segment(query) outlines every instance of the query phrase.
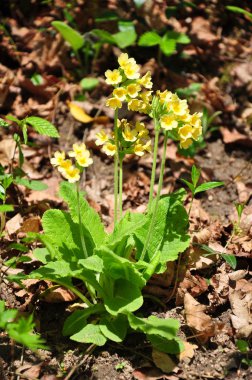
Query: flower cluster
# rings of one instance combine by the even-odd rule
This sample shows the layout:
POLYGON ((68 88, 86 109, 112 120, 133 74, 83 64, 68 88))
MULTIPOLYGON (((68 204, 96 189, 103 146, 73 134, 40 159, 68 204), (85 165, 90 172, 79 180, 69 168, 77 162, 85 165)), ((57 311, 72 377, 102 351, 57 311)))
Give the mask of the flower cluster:
POLYGON ((106 83, 115 87, 111 96, 107 101, 106 105, 111 108, 116 109, 122 107, 122 102, 126 100, 129 110, 136 111, 148 114, 151 110, 152 91, 151 90, 153 85, 151 79, 151 75, 149 71, 143 76, 141 78, 139 73, 140 67, 136 62, 134 58, 129 58, 127 53, 123 53, 118 57, 119 68, 114 70, 107 70, 105 73, 106 79, 106 83))
MULTIPOLYGON (((137 121, 135 125, 129 122, 125 119, 122 119, 117 122, 118 131, 119 151, 123 156, 126 154, 135 154, 139 156, 143 156, 145 152, 151 152, 151 140, 149 137, 149 131, 142 122, 137 121)), ((102 145, 102 151, 109 156, 114 156, 117 150, 115 141, 113 135, 110 136, 106 134, 104 130, 102 130, 96 134, 96 145, 102 145)))
POLYGON ((93 163, 93 159, 90 157, 90 153, 87 149, 85 143, 79 144, 73 144, 73 150, 68 152, 68 156, 75 159, 75 165, 71 159, 66 159, 66 155, 65 152, 56 151, 53 158, 51 160, 51 164, 56 167, 57 167, 62 176, 67 179, 71 184, 80 180, 80 175, 84 168, 88 167, 93 163))
POLYGON ((163 110, 162 115, 160 118, 160 124, 162 128, 166 131, 175 131, 180 142, 180 148, 187 149, 193 142, 193 140, 197 141, 202 133, 202 129, 201 120, 202 114, 198 113, 190 114, 188 105, 186 100, 182 100, 175 94, 167 90, 163 91, 164 92, 157 91, 157 95, 161 104, 163 105, 163 110))

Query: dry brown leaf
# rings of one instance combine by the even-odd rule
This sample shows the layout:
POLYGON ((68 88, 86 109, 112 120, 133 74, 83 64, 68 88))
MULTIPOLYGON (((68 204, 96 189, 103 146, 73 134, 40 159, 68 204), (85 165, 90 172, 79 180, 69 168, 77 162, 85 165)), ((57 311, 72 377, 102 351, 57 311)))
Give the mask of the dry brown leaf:
POLYGON ((36 216, 34 216, 25 220, 22 225, 20 229, 19 228, 19 232, 25 232, 23 233, 32 232, 39 233, 41 228, 41 226, 40 217, 36 216))
POLYGON ((180 305, 183 304, 185 294, 188 292, 193 296, 196 297, 203 293, 207 291, 208 287, 208 285, 205 279, 196 274, 194 275, 191 274, 190 271, 187 271, 183 280, 180 284, 176 295, 176 305, 180 305))
POLYGON ((179 354, 177 356, 180 362, 181 361, 187 361, 187 359, 192 359, 194 357, 195 351, 198 347, 197 345, 189 343, 189 342, 184 341, 183 343, 184 345, 184 351, 183 351, 179 354))
POLYGON ((70 111, 71 115, 77 120, 83 123, 89 123, 93 121, 93 117, 89 116, 80 106, 72 102, 68 102, 67 104, 68 104, 70 111))
POLYGON ((171 380, 176 380, 179 379, 175 376, 170 376, 163 374, 164 373, 157 368, 151 367, 146 367, 148 366, 140 368, 139 368, 133 371, 132 375, 134 379, 139 380, 160 380, 164 379, 171 380))
POLYGON ((175 370, 177 366, 175 362, 173 361, 169 355, 163 352, 161 352, 155 349, 153 349, 152 353, 152 357, 154 362, 156 366, 166 373, 169 373, 175 370))
POLYGON ((77 298, 77 296, 69 290, 66 289, 62 287, 58 287, 57 289, 50 290, 50 288, 45 291, 42 295, 44 301, 50 303, 54 303, 71 302, 76 300, 77 298))
POLYGON ((43 363, 39 363, 41 364, 38 364, 31 366, 27 364, 22 366, 17 369, 16 374, 19 375, 24 378, 33 379, 38 379, 40 374, 43 363))
POLYGON ((252 139, 247 136, 243 134, 242 134, 235 129, 230 130, 230 129, 222 127, 220 129, 221 135, 222 133, 224 143, 227 144, 231 144, 235 143, 243 145, 248 147, 252 147, 252 139))
POLYGON ((214 336, 215 334, 214 324, 210 316, 205 313, 206 307, 197 301, 187 292, 184 297, 184 302, 185 314, 187 325, 196 333, 198 341, 203 344, 207 342, 211 336, 214 336))
POLYGON ((251 313, 252 305, 252 283, 251 283, 244 279, 240 279, 242 280, 237 281, 234 288, 230 287, 229 294, 229 299, 232 311, 231 319, 233 326, 236 330, 237 336, 239 338, 249 338, 252 333, 252 311, 251 313))
POLYGON ((8 235, 11 235, 18 232, 21 226, 23 219, 21 215, 21 214, 17 213, 14 217, 7 221, 6 225, 5 226, 6 232, 7 230, 8 235))
POLYGON ((219 37, 212 33, 211 28, 211 24, 209 20, 200 16, 193 18, 191 26, 191 34, 196 37, 198 42, 201 43, 207 43, 207 44, 215 42, 219 40, 219 37))

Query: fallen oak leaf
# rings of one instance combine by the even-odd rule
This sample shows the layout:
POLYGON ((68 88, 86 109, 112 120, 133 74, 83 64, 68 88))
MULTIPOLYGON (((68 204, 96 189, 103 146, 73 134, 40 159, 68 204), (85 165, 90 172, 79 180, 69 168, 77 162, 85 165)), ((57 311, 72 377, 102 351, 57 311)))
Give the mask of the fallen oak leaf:
POLYGON ((188 326, 196 333, 198 341, 203 344, 207 342, 209 338, 215 335, 215 327, 211 317, 205 313, 206 307, 197 301, 187 292, 184 297, 184 304, 186 321, 188 326))
POLYGON ((177 357, 181 363, 181 361, 186 361, 188 359, 192 359, 194 357, 195 351, 198 347, 197 345, 189 343, 190 342, 183 341, 184 349, 184 350, 177 355, 177 357))

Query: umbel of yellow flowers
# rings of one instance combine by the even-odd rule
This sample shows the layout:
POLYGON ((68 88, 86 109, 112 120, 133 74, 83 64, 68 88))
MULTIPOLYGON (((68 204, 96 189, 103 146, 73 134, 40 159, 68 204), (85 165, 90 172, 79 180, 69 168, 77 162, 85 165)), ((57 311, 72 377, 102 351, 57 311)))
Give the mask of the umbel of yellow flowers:
MULTIPOLYGON (((152 103, 153 97, 151 89, 153 85, 151 79, 151 75, 149 70, 144 76, 140 77, 140 67, 136 62, 134 58, 129 58, 127 53, 123 53, 118 57, 119 68, 114 70, 107 70, 105 73, 107 84, 114 86, 113 94, 107 101, 106 105, 111 108, 117 109, 122 107, 123 102, 126 102, 129 110, 152 115, 152 103)), ((202 113, 190 114, 188 105, 186 100, 182 100, 175 94, 167 90, 162 92, 157 91, 155 95, 159 100, 160 104, 163 106, 159 121, 161 128, 166 131, 173 131, 179 140, 181 148, 187 149, 191 144, 199 138, 202 133, 201 119, 202 113)), ((110 138, 102 131, 97 138, 97 145, 104 144, 103 149, 107 154, 112 155, 115 153, 115 148, 110 138), (107 147, 110 149, 108 154, 107 147)), ((142 144, 142 141, 138 141, 138 146, 142 144)))
MULTIPOLYGON (((151 152, 151 140, 149 137, 149 132, 145 126, 144 123, 137 121, 135 125, 129 122, 125 119, 117 121, 120 145, 120 151, 124 154, 135 154, 138 156, 143 156, 145 152, 151 152)), ((96 134, 96 145, 102 145, 102 150, 106 155, 110 156, 114 156, 116 152, 116 146, 113 135, 107 135, 103 129, 100 132, 96 134)))
POLYGON ((68 152, 68 156, 75 159, 75 163, 70 159, 66 159, 66 155, 65 152, 56 151, 53 158, 51 160, 51 164, 56 167, 57 167, 62 176, 66 179, 71 183, 78 182, 80 179, 80 175, 84 168, 88 167, 93 163, 93 159, 90 157, 90 153, 87 149, 85 143, 79 144, 73 144, 73 150, 68 152))

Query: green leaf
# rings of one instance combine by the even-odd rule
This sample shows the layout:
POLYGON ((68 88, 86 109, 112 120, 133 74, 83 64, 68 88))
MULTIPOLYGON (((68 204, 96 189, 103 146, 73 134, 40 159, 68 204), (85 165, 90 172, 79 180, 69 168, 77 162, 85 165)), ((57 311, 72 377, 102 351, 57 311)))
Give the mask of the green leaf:
POLYGON ((237 347, 239 350, 240 351, 243 353, 247 353, 249 350, 249 345, 247 341, 240 339, 235 342, 237 347))
POLYGON ((97 78, 93 78, 89 77, 88 78, 84 78, 80 81, 80 85, 83 89, 87 91, 91 91, 99 84, 99 80, 97 78))
POLYGON ((128 325, 128 321, 126 316, 124 315, 118 315, 116 318, 112 319, 108 317, 102 318, 99 325, 101 330, 101 331, 106 338, 115 342, 122 342, 124 339, 127 333, 128 325))
POLYGON ((140 46, 148 47, 158 45, 161 43, 161 37, 155 32, 149 31, 151 32, 147 32, 141 35, 139 39, 138 44, 140 46))
POLYGON ((83 266, 85 268, 92 271, 100 273, 103 271, 103 261, 100 257, 96 255, 93 255, 89 257, 88 258, 79 260, 78 263, 79 264, 83 266))
POLYGON ((195 190, 195 194, 206 191, 210 189, 217 188, 215 187, 223 186, 224 184, 224 182, 208 182, 204 183, 198 186, 195 190))
MULTIPOLYGON (((106 243, 107 246, 114 250, 119 244, 123 242, 135 233, 142 227, 146 224, 146 220, 141 213, 134 213, 126 212, 122 219, 120 221, 116 226, 112 234, 109 235, 107 240, 106 243)), ((119 252, 116 253, 120 254, 119 252)))
POLYGON ((16 177, 14 181, 16 184, 24 186, 32 190, 37 191, 42 191, 47 189, 48 187, 49 186, 40 181, 36 180, 30 180, 26 178, 16 177))
POLYGON ((8 128, 10 126, 4 119, 0 118, 0 127, 8 128))
POLYGON ((70 266, 70 264, 64 261, 53 261, 55 262, 50 262, 44 266, 42 266, 39 268, 31 272, 27 277, 28 278, 40 279, 49 280, 57 283, 69 288, 73 287, 71 278, 74 277, 75 272, 74 272, 70 266))
POLYGON ((179 97, 183 97, 188 98, 191 96, 193 96, 199 92, 202 87, 202 84, 200 83, 194 82, 196 83, 191 83, 188 87, 182 88, 178 88, 177 87, 176 92, 179 97))
POLYGON ((243 14, 247 16, 252 20, 252 13, 249 12, 239 7, 235 6, 226 6, 227 9, 233 12, 243 14))
POLYGON ((84 44, 84 39, 80 33, 75 30, 65 23, 61 21, 54 21, 50 24, 55 27, 62 36, 71 46, 75 51, 79 50, 84 44))
POLYGON ((99 325, 88 324, 81 330, 77 333, 71 336, 71 339, 78 342, 83 343, 90 343, 94 344, 98 346, 102 346, 106 343, 107 339, 106 338, 102 333, 99 325))
POLYGON ((31 314, 28 318, 20 317, 15 323, 11 323, 7 325, 7 331, 10 337, 17 342, 31 349, 32 350, 36 350, 40 348, 42 349, 46 349, 45 342, 39 335, 33 333, 33 329, 35 325, 32 321, 32 317, 31 314))
POLYGON ((184 349, 184 345, 180 338, 176 337, 175 338, 170 340, 163 337, 159 335, 149 335, 148 333, 147 337, 148 339, 151 343, 153 347, 159 351, 164 352, 170 354, 177 354, 183 351, 184 349))
MULTIPOLYGON (((89 242, 90 246, 90 255, 92 254, 91 251, 94 247, 98 247, 105 242, 106 235, 103 223, 102 223, 99 215, 88 203, 84 198, 82 191, 80 194, 80 209, 81 219, 83 224, 83 228, 85 237, 89 242)), ((62 182, 60 185, 60 189, 59 194, 69 206, 71 216, 74 222, 79 223, 78 206, 76 187, 74 185, 67 182, 62 182)))
POLYGON ((143 303, 143 299, 141 290, 145 284, 145 280, 141 274, 135 267, 134 263, 124 258, 118 256, 105 247, 101 247, 100 249, 96 250, 96 254, 100 256, 103 260, 104 268, 103 275, 101 276, 100 283, 104 293, 103 296, 105 308, 111 314, 116 316, 120 313, 135 311, 141 307, 143 303))
MULTIPOLYGON (((161 255, 160 259, 161 263, 165 263, 168 261, 172 261, 177 259, 179 254, 185 250, 190 245, 190 237, 187 233, 188 227, 188 215, 182 203, 186 193, 184 189, 181 190, 160 199, 157 212, 155 224, 153 228, 152 237, 148 245, 147 254, 145 259, 149 262, 151 262, 156 252, 160 251, 161 255)), ((146 216, 148 223, 145 225, 135 233, 137 249, 137 257, 139 257, 144 244, 146 240, 148 231, 152 218, 152 213, 146 216)))
POLYGON ((160 43, 160 47, 162 52, 167 56, 169 56, 176 52, 176 40, 170 38, 166 33, 162 38, 161 42, 160 43))
POLYGON ((169 31, 165 33, 167 39, 175 40, 177 42, 175 43, 186 44, 190 43, 190 39, 186 34, 173 31, 169 31))
POLYGON ((191 191, 193 194, 194 192, 194 185, 188 181, 184 179, 181 179, 181 181, 185 183, 191 191))
POLYGON ((0 206, 0 212, 2 212, 2 213, 14 211, 14 209, 13 205, 5 204, 1 205, 0 206))
POLYGON ((44 82, 43 78, 40 74, 36 73, 34 73, 31 77, 30 79, 34 86, 39 86, 44 84, 44 82))
POLYGON ((86 309, 81 310, 77 310, 75 311, 65 320, 63 328, 63 332, 62 332, 64 336, 69 336, 75 334, 81 330, 87 325, 87 321, 88 317, 94 314, 98 314, 105 310, 102 304, 97 304, 92 306, 91 306, 86 309))
POLYGON ((146 1, 147 0, 133 0, 137 8, 141 8, 144 4, 146 1))
POLYGON ((39 117, 32 116, 26 118, 25 121, 35 129, 39 134, 44 135, 51 137, 58 138, 59 136, 59 134, 55 126, 48 121, 44 119, 39 117))
POLYGON ((201 174, 201 170, 199 169, 194 165, 193 164, 191 171, 191 176, 192 182, 194 186, 195 189, 196 187, 198 182, 201 174))
POLYGON ((113 37, 116 44, 120 49, 123 49, 129 46, 131 46, 135 43, 137 36, 135 30, 128 30, 124 31, 113 34, 113 37))
POLYGON ((178 320, 170 318, 165 319, 159 318, 155 316, 151 316, 147 318, 139 318, 132 314, 128 314, 128 318, 131 328, 137 331, 150 335, 158 335, 166 339, 171 340, 175 338, 180 325, 178 320))
POLYGON ((33 252, 33 254, 37 260, 41 261, 43 264, 47 264, 50 261, 51 257, 49 252, 47 248, 36 248, 33 252))
POLYGON ((22 121, 15 117, 11 115, 7 115, 6 118, 7 119, 16 123, 19 125, 20 125, 22 121))
MULTIPOLYGON (((76 262, 80 259, 85 257, 82 251, 81 246, 80 232, 78 224, 73 222, 69 213, 59 210, 47 210, 43 215, 42 221, 42 225, 44 230, 45 236, 50 239, 50 242, 57 251, 58 252, 57 257, 62 258, 67 262, 76 262)), ((86 241, 87 249, 89 253, 90 246, 90 242, 86 241)))
POLYGON ((236 269, 237 264, 237 260, 235 256, 231 254, 229 254, 221 253, 221 255, 225 261, 229 264, 232 269, 236 269))
POLYGON ((241 219, 242 214, 245 207, 245 203, 235 203, 235 207, 238 215, 238 218, 241 219))
POLYGON ((93 29, 91 32, 92 34, 96 36, 100 39, 100 43, 104 43, 115 44, 115 40, 113 36, 113 35, 106 31, 101 29, 93 29))
POLYGON ((19 243, 11 243, 8 247, 8 249, 13 249, 23 252, 28 252, 29 250, 29 248, 23 244, 19 243))
POLYGON ((18 312, 18 311, 14 309, 6 310, 5 309, 5 303, 4 301, 0 301, 0 329, 5 329, 7 324, 8 323, 12 323, 15 318, 18 312))

